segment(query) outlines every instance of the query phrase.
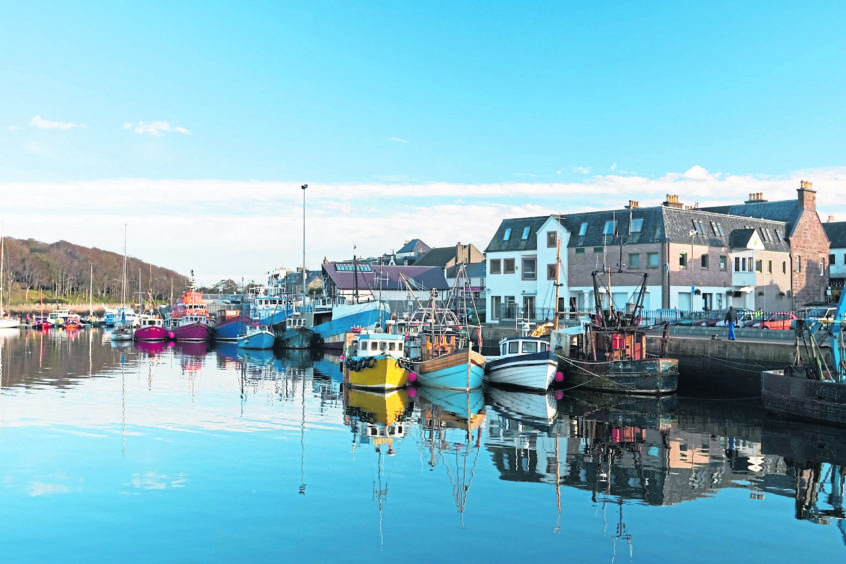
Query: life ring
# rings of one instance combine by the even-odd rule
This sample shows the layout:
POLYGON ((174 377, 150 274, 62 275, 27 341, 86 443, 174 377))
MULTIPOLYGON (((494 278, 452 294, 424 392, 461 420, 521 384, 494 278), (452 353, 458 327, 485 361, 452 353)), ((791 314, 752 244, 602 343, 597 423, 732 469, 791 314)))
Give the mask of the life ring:
POLYGON ((375 367, 377 363, 377 359, 374 357, 370 357, 367 364, 369 369, 375 368, 375 367))

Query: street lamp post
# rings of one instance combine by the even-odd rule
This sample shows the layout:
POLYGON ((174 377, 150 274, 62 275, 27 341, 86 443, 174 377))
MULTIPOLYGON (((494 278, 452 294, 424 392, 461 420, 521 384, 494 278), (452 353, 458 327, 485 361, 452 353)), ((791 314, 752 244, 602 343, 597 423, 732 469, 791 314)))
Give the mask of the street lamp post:
POLYGON ((308 187, 308 184, 304 184, 301 186, 303 197, 303 250, 302 269, 302 273, 303 295, 306 296, 306 229, 305 225, 306 213, 306 191, 308 187))

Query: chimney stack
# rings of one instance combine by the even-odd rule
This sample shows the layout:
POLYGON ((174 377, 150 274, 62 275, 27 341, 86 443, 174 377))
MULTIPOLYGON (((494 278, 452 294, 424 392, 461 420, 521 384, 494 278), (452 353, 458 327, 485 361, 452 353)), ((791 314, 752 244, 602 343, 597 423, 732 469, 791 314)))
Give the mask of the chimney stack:
POLYGON ((768 201, 763 198, 763 192, 759 192, 757 193, 749 193, 749 199, 744 204, 759 203, 764 203, 768 201))
POLYGON ((627 206, 625 206, 625 209, 635 209, 639 208, 639 202, 634 200, 629 200, 629 202, 627 206))
POLYGON ((834 216, 830 215, 829 214, 827 221, 829 223, 833 223, 835 220, 834 216))
POLYGON ((680 209, 684 207, 679 201, 679 196, 675 195, 667 194, 665 203, 663 201, 663 205, 667 207, 675 208, 680 209))
POLYGON ((803 180, 799 182, 801 187, 797 190, 799 207, 805 211, 816 211, 816 192, 813 188, 813 182, 803 180))

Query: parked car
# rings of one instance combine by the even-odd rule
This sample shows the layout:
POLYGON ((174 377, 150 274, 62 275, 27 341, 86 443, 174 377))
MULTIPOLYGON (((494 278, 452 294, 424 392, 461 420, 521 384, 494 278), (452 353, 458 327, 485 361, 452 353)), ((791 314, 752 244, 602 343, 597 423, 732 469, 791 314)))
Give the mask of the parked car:
POLYGON ((707 317, 708 312, 700 311, 686 313, 682 312, 680 317, 670 322, 672 325, 681 326, 694 326, 699 325, 701 321, 707 317))
POLYGON ((771 314, 760 319, 756 319, 745 324, 745 327, 764 329, 773 329, 786 330, 790 329, 797 318, 795 314, 787 312, 780 312, 771 314))
MULTIPOLYGON (((755 311, 745 308, 739 308, 735 310, 737 317, 736 327, 744 327, 749 326, 748 324, 755 321, 760 321, 761 317, 756 317, 755 311)), ((725 311, 722 311, 722 317, 712 326, 721 327, 726 327, 727 323, 725 320, 725 311)))
POLYGON ((716 310, 708 313, 707 317, 700 319, 696 320, 693 324, 695 326, 715 327, 720 321, 724 320, 726 314, 726 310, 716 310))

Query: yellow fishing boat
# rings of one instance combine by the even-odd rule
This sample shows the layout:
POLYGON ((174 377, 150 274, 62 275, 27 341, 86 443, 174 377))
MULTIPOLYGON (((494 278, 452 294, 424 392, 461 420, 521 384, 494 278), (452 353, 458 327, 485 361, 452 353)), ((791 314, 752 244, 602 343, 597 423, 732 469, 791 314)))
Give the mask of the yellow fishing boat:
POLYGON ((409 372, 403 358, 405 341, 402 335, 383 333, 348 333, 341 363, 343 374, 343 382, 346 387, 380 390, 390 390, 405 387, 409 381, 409 372))

